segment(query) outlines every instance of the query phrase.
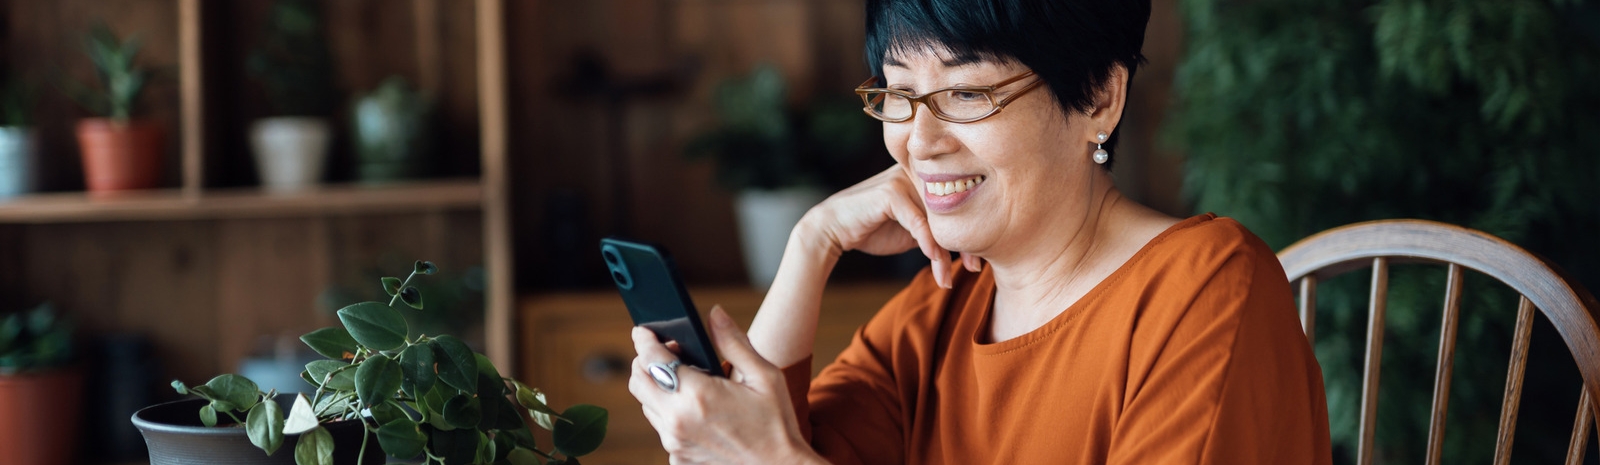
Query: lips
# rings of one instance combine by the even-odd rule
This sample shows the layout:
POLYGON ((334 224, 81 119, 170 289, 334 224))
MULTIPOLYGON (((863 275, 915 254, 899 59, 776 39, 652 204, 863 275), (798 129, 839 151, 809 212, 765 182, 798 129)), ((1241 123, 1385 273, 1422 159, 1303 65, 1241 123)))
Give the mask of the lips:
POLYGON ((924 186, 923 199, 925 205, 930 213, 939 214, 945 214, 953 212, 979 189, 980 189, 987 178, 981 175, 935 175, 919 174, 924 186))

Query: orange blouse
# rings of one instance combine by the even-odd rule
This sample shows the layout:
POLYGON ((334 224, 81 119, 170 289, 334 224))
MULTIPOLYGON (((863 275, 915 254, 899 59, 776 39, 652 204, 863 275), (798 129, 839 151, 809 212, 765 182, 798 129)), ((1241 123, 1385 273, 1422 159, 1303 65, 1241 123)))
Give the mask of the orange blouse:
POLYGON ((991 272, 954 271, 954 290, 939 289, 926 269, 857 333, 853 343, 812 381, 809 358, 784 370, 802 431, 818 453, 838 464, 1330 464, 1331 456, 1325 397, 1320 369, 1298 323, 1285 274, 1271 249, 1237 222, 1209 214, 1190 218, 1164 231, 1070 308, 1031 333, 997 343, 978 343, 987 332, 995 286, 991 272))

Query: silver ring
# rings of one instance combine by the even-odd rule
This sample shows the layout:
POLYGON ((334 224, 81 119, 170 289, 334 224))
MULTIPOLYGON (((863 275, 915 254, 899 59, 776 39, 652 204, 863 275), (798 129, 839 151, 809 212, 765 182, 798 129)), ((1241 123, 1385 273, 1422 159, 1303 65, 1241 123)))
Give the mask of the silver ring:
POLYGON ((676 392, 679 385, 679 381, 677 373, 677 368, 683 364, 678 360, 673 360, 667 363, 650 363, 647 367, 647 372, 657 385, 662 389, 669 392, 676 392))

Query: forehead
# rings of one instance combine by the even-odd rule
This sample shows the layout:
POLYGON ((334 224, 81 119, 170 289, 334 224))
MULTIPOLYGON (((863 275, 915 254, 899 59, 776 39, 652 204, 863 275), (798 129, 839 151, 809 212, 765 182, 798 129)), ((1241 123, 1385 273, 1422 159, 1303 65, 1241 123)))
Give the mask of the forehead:
POLYGON ((1011 60, 991 54, 960 50, 956 50, 941 44, 929 43, 920 44, 903 44, 888 48, 885 52, 883 59, 884 72, 896 68, 904 70, 923 69, 937 69, 946 70, 962 68, 1004 68, 1010 66, 1011 60))

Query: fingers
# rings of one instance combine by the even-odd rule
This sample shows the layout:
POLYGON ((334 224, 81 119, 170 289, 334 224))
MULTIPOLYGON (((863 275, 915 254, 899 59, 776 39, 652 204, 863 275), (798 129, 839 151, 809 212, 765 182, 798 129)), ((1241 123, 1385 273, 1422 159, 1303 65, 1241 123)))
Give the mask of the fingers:
POLYGON ((747 335, 720 306, 714 306, 709 316, 711 324, 710 330, 714 345, 723 356, 746 377, 765 377, 771 371, 777 370, 769 362, 759 355, 750 342, 747 335))
POLYGON ((910 233, 922 251, 931 261, 936 283, 942 288, 951 289, 949 272, 951 264, 948 251, 938 245, 934 238, 924 210, 921 205, 914 204, 911 200, 901 196, 894 196, 890 202, 890 213, 893 217, 904 229, 910 233))
POLYGON ((974 255, 964 253, 960 255, 961 261, 967 270, 973 272, 982 272, 982 259, 974 255))

